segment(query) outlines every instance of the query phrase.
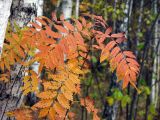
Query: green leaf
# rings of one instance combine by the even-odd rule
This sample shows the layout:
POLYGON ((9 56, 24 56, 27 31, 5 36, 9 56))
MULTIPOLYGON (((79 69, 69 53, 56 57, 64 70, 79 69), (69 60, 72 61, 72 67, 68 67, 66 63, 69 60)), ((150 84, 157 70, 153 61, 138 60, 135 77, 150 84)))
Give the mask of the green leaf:
POLYGON ((117 9, 116 12, 116 14, 120 14, 120 9, 117 9))
POLYGON ((120 90, 116 89, 113 94, 114 99, 117 100, 121 100, 123 96, 122 92, 120 90))
POLYGON ((106 100, 110 107, 111 106, 114 104, 114 99, 111 97, 106 97, 106 100))
POLYGON ((153 120, 153 115, 149 114, 147 120, 153 120))
POLYGON ((92 62, 95 63, 97 63, 97 60, 95 56, 92 57, 92 62))
POLYGON ((127 95, 126 95, 124 96, 123 97, 121 101, 122 105, 122 107, 124 107, 129 103, 131 102, 131 98, 127 95))
POLYGON ((98 97, 98 96, 97 92, 95 92, 91 94, 91 96, 93 99, 97 99, 98 97))
POLYGON ((141 79, 140 80, 140 84, 142 85, 146 85, 146 82, 144 78, 143 78, 141 79))
POLYGON ((149 110, 152 115, 156 115, 157 113, 155 107, 154 103, 153 105, 152 103, 149 108, 149 110))
POLYGON ((92 77, 89 77, 85 82, 86 85, 88 86, 92 85, 93 82, 92 77))
POLYGON ((138 50, 142 50, 144 47, 144 43, 139 43, 139 45, 137 47, 138 50))
POLYGON ((146 111, 142 110, 137 113, 141 116, 144 116, 145 112, 146 111))
POLYGON ((141 32, 139 32, 137 33, 138 37, 143 37, 143 33, 141 32))
POLYGON ((149 95, 150 95, 151 92, 149 87, 145 87, 144 89, 146 94, 149 95))

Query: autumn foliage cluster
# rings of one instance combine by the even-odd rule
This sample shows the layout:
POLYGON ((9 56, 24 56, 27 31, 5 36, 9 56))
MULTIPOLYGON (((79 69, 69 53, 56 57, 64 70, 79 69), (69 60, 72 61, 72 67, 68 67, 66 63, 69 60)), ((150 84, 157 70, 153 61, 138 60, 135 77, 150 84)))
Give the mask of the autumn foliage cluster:
POLYGON ((19 32, 14 32, 9 29, 7 34, 2 56, 1 55, 0 68, 2 72, 0 79, 6 82, 10 81, 10 72, 13 66, 13 65, 17 64, 21 65, 20 71, 23 71, 25 74, 23 78, 23 84, 21 88, 24 95, 31 93, 35 93, 38 100, 33 106, 29 107, 24 107, 18 108, 9 112, 8 114, 15 117, 18 120, 31 120, 38 116, 38 118, 47 118, 51 120, 74 119, 75 113, 71 112, 70 110, 73 105, 78 102, 81 106, 85 107, 88 112, 93 113, 93 120, 99 120, 98 113, 99 110, 94 107, 94 103, 89 96, 82 96, 81 85, 81 78, 85 78, 85 74, 91 69, 89 64, 91 56, 91 51, 102 53, 99 58, 100 62, 107 60, 109 61, 111 71, 116 73, 118 81, 122 80, 122 88, 126 88, 129 83, 136 88, 136 79, 139 72, 139 65, 136 60, 135 55, 130 51, 126 51, 122 50, 120 46, 126 39, 124 33, 112 34, 112 28, 107 25, 103 18, 99 16, 89 15, 84 17, 80 17, 79 20, 75 19, 71 19, 70 22, 65 20, 64 19, 63 15, 58 19, 54 15, 53 20, 43 17, 36 18, 36 22, 30 23, 30 27, 26 27, 19 32), (30 66, 36 62, 40 63, 39 64, 39 68, 37 72, 31 69, 30 70, 30 66))

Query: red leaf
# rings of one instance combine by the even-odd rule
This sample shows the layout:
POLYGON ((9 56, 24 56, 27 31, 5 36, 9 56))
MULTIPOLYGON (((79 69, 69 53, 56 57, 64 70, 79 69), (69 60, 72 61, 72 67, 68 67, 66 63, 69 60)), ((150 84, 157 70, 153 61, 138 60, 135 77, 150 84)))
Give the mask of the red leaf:
POLYGON ((45 30, 46 34, 47 34, 52 37, 55 38, 61 38, 63 36, 61 34, 54 32, 49 28, 51 27, 46 26, 46 32, 45 30))
POLYGON ((44 16, 40 16, 40 18, 42 18, 48 21, 48 23, 52 23, 52 21, 48 18, 44 16))
POLYGON ((111 41, 105 46, 105 50, 106 48, 109 52, 116 44, 116 42, 115 41, 111 41))
POLYGON ((41 29, 41 26, 35 23, 30 22, 29 24, 30 24, 37 29, 41 29))
POLYGON ((125 75, 123 82, 123 84, 122 89, 126 88, 128 85, 130 78, 128 73, 127 75, 125 75))
POLYGON ((47 25, 45 21, 37 17, 35 19, 41 23, 43 25, 47 25))
POLYGON ((139 66, 138 62, 134 59, 128 58, 126 58, 127 62, 134 64, 138 66, 139 66))
POLYGON ((82 29, 82 24, 76 19, 74 19, 75 22, 78 30, 81 31, 82 29))
POLYGON ((59 31, 63 33, 68 33, 68 31, 63 27, 59 25, 54 25, 55 28, 59 31))
POLYGON ((91 46, 97 49, 102 49, 97 45, 93 45, 91 46))
POLYGON ((86 24, 87 26, 85 18, 83 17, 81 18, 82 22, 82 24, 85 28, 86 24))
POLYGON ((122 38, 117 38, 116 41, 117 43, 121 43, 127 39, 124 37, 120 37, 122 38))
POLYGON ((110 27, 106 29, 105 34, 109 35, 112 31, 112 28, 110 27))
POLYGON ((64 27, 65 25, 69 30, 74 31, 74 29, 73 25, 66 21, 62 22, 64 23, 64 27))
POLYGON ((119 47, 115 47, 111 52, 111 55, 114 57, 121 51, 119 47))
POLYGON ((130 51, 124 51, 123 54, 124 54, 128 57, 132 58, 136 58, 134 54, 130 51))
POLYGON ((124 37, 124 33, 119 33, 115 34, 112 34, 111 37, 115 38, 124 37))

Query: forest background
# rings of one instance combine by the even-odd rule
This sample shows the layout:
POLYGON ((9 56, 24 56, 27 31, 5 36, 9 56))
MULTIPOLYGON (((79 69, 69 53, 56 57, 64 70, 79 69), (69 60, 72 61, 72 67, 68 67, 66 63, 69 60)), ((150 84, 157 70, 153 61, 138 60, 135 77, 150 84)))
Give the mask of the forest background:
MULTIPOLYGON (((69 21, 73 18, 78 18, 84 14, 91 14, 103 17, 107 24, 107 25, 112 27, 113 33, 125 32, 127 41, 120 46, 127 50, 131 50, 136 55, 138 63, 140 64, 140 71, 138 76, 136 85, 141 92, 139 92, 129 84, 126 89, 122 89, 122 82, 117 82, 116 73, 110 70, 108 62, 106 61, 100 64, 99 53, 92 53, 90 66, 91 70, 81 82, 82 90, 85 97, 89 96, 94 101, 94 105, 99 109, 99 115, 101 119, 108 120, 159 120, 160 116, 160 44, 160 0, 0 0, 0 42, 0 52, 2 53, 3 44, 6 32, 9 28, 17 31, 25 27, 29 22, 34 21, 36 16, 45 16, 53 20, 55 13, 59 17, 62 13, 65 19, 69 21)), ((21 82, 17 81, 14 83, 15 76, 22 77, 18 72, 20 68, 15 65, 12 69, 11 83, 3 82, 4 77, 1 73, 0 92, 0 116, 1 120, 12 119, 5 114, 7 111, 15 109, 15 102, 17 108, 25 104, 31 106, 38 100, 32 92, 24 99, 20 89, 21 82)), ((89 120, 92 118, 83 107, 77 112, 77 106, 73 106, 73 111, 76 111, 78 116, 74 119, 89 120)), ((37 71, 37 64, 36 62, 31 66, 33 70, 37 71)))

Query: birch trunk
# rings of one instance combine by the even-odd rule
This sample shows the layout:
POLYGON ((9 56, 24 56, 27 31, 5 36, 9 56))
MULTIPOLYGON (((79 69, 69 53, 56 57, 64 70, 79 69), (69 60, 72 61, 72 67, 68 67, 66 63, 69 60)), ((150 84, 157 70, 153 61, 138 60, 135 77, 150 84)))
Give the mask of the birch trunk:
POLYGON ((43 14, 43 8, 44 0, 38 0, 37 9, 37 16, 42 16, 43 14))
POLYGON ((127 0, 126 5, 124 12, 126 15, 125 19, 124 17, 124 22, 121 26, 121 30, 122 28, 123 32, 124 30, 128 39, 128 30, 130 21, 129 17, 130 18, 132 12, 133 0, 127 0))
MULTIPOLYGON (((8 19, 10 15, 10 10, 12 2, 12 0, 0 0, 0 56, 2 53, 3 46, 5 35, 6 29, 7 27, 8 19)), ((0 84, 2 87, 0 89, 1 89, 0 94, 1 98, 0 96, 1 103, 0 101, 0 119, 3 120, 1 119, 4 115, 3 109, 4 109, 3 105, 3 101, 1 101, 7 97, 7 96, 3 91, 4 88, 5 90, 5 84, 0 84)))
MULTIPOLYGON (((158 103, 158 101, 159 95, 158 97, 159 91, 159 84, 158 80, 160 80, 160 65, 159 67, 160 63, 160 49, 159 42, 158 42, 160 38, 160 34, 159 33, 160 31, 158 22, 160 19, 160 17, 156 22, 155 28, 154 45, 155 49, 153 50, 155 51, 154 54, 155 57, 154 58, 153 72, 152 75, 152 83, 151 87, 152 85, 151 94, 151 101, 155 106, 156 107, 158 103)), ((155 0, 154 3, 154 11, 156 15, 157 13, 157 0, 155 0)))
POLYGON ((79 5, 80 3, 79 2, 81 1, 77 0, 76 1, 75 14, 77 20, 79 16, 79 5))
MULTIPOLYGON (((21 84, 22 85, 21 79, 26 73, 23 72, 24 68, 21 66, 17 64, 16 66, 15 64, 15 70, 11 71, 11 76, 12 82, 11 84, 7 84, 4 90, 3 91, 7 97, 8 94, 9 96, 9 97, 2 100, 1 104, 2 108, 0 111, 1 118, 0 120, 6 120, 7 118, 7 116, 5 114, 6 111, 11 110, 15 108, 20 107, 24 100, 24 95, 23 97, 22 93, 20 89, 21 84)), ((21 27, 27 26, 28 22, 35 20, 34 19, 37 15, 40 16, 44 13, 42 13, 43 9, 43 0, 14 0, 12 4, 10 20, 11 22, 11 26, 12 24, 14 28, 14 22, 21 27)), ((37 72, 38 70, 38 66, 39 64, 35 62, 35 64, 31 67, 37 72)), ((35 98, 32 96, 31 96, 31 97, 35 98)))
POLYGON ((4 39, 7 25, 9 16, 10 16, 10 9, 12 1, 13 0, 0 0, 0 55, 1 55, 3 47, 4 39))
POLYGON ((37 16, 37 5, 36 7, 37 3, 37 0, 14 0, 13 4, 12 5, 12 13, 10 19, 13 24, 13 21, 17 23, 20 27, 26 26, 28 23, 28 22, 33 21, 36 16, 37 16))
POLYGON ((64 16, 65 19, 70 19, 72 14, 72 0, 62 0, 62 12, 64 16))

